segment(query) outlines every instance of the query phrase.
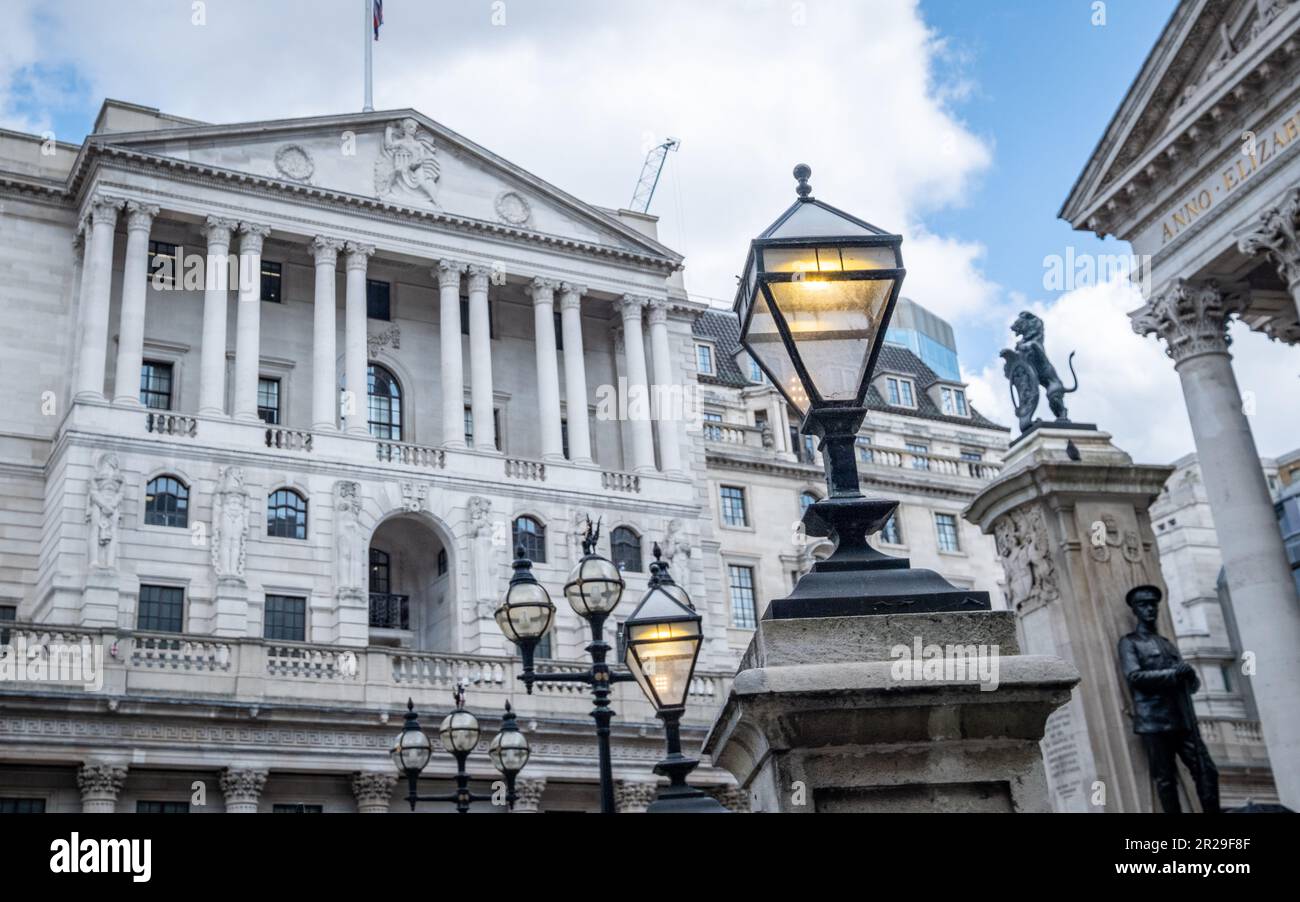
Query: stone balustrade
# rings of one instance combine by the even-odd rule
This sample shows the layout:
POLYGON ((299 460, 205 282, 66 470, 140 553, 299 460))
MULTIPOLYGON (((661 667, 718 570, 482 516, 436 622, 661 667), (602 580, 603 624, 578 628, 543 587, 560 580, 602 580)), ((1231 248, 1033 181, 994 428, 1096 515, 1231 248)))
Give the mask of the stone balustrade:
POLYGON ((641 493, 641 480, 639 475, 613 471, 602 472, 601 478, 602 488, 607 490, 634 493, 641 493))
POLYGON ((146 413, 146 431, 153 434, 193 438, 197 436, 198 421, 195 417, 167 412, 152 412, 146 413))
POLYGON ((310 431, 296 430, 274 426, 266 429, 265 433, 266 447, 275 449, 312 452, 313 436, 310 431))
POLYGON ((376 458, 382 463, 396 463, 406 466, 411 466, 440 469, 446 466, 446 454, 442 449, 391 441, 379 440, 376 444, 376 458))
POLYGON ((505 475, 509 478, 532 481, 546 481, 547 475, 547 465, 539 461, 509 458, 504 461, 505 467, 505 475))

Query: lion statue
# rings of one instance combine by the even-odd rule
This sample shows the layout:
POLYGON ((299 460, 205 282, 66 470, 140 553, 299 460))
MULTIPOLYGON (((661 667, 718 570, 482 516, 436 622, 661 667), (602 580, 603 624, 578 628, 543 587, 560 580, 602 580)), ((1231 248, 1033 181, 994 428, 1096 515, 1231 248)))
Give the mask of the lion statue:
POLYGON ((1014 349, 1002 349, 1001 356, 1004 360, 1004 374, 1009 381, 1012 401, 1022 433, 1030 430, 1035 423, 1034 415, 1040 401, 1039 386, 1046 392, 1049 405, 1058 423, 1069 423, 1068 412, 1064 402, 1064 395, 1078 390, 1077 376, 1073 367, 1074 351, 1069 355, 1068 362, 1074 382, 1073 387, 1067 389, 1046 354, 1044 346, 1044 325, 1041 319, 1029 311, 1022 311, 1010 328, 1018 338, 1014 349))

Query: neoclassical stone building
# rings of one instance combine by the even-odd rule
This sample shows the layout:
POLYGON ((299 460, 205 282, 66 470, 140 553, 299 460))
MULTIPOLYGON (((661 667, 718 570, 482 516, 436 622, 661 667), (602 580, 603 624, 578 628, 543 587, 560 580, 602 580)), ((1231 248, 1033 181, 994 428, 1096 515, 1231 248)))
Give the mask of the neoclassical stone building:
MULTIPOLYGON (((679 420, 636 415, 650 382, 686 395, 696 386, 691 325, 702 309, 685 295, 680 256, 656 241, 654 218, 585 204, 412 110, 212 126, 109 100, 83 146, 0 132, 0 281, 7 324, 0 367, 7 390, 0 441, 0 619, 10 645, 88 644, 103 651, 102 687, 11 680, 0 685, 0 805, 7 810, 402 811, 387 750, 409 697, 433 731, 461 680, 490 740, 508 698, 535 750, 522 781, 520 810, 595 809, 595 739, 587 696, 568 688, 520 692, 516 662, 491 615, 506 586, 513 545, 524 543, 560 611, 545 657, 578 661, 587 637, 561 593, 586 516, 603 521, 602 549, 625 565, 625 617, 645 589, 651 542, 672 535, 667 556, 704 617, 706 636, 684 730, 698 744, 735 667, 712 532, 701 433, 679 420)), ((633 683, 615 691, 614 765, 622 808, 636 811, 652 798, 663 732, 633 683)), ((455 769, 450 755, 437 754, 427 773, 431 791, 455 769)), ((729 774, 703 766, 692 778, 725 792, 729 774)), ((495 774, 481 749, 469 762, 481 789, 495 774)))
POLYGON ((1075 227, 1129 241, 1133 254, 1150 259, 1150 289, 1144 306, 1131 314, 1135 331, 1161 340, 1181 379, 1206 495, 1216 528, 1226 580, 1243 649, 1258 665, 1250 681, 1280 799, 1291 808, 1300 807, 1300 605, 1251 429, 1248 411, 1232 369, 1227 328, 1234 317, 1273 339, 1294 345, 1299 342, 1300 229, 1300 4, 1288 0, 1185 0, 1177 7, 1065 203, 1060 215, 1075 227))

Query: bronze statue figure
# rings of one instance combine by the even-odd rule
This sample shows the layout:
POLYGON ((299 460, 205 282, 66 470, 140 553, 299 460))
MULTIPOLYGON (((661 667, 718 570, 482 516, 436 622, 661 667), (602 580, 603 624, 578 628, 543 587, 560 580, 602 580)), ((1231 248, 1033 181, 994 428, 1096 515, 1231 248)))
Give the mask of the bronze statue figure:
POLYGON ((1180 758, 1191 773, 1203 810, 1207 813, 1219 813, 1218 772, 1200 735, 1192 699, 1200 684, 1195 669, 1183 660, 1174 643, 1157 632, 1157 615, 1162 593, 1157 586, 1143 585, 1128 591, 1126 601, 1138 620, 1136 630, 1122 637, 1118 646, 1121 667, 1133 698, 1133 730, 1142 738, 1161 807, 1165 813, 1181 813, 1177 787, 1176 758, 1180 758))
POLYGON ((1032 428, 1040 397, 1040 386, 1046 392, 1049 405, 1059 423, 1069 423, 1068 412, 1064 402, 1064 395, 1078 390, 1077 376, 1073 367, 1074 351, 1069 356, 1068 362, 1074 381, 1073 387, 1066 389, 1052 363, 1048 360, 1043 343, 1044 325, 1042 319, 1027 311, 1022 311, 1010 328, 1019 337, 1014 349, 1002 349, 1001 356, 1004 360, 1004 374, 1010 383, 1011 397, 1022 433, 1032 428))

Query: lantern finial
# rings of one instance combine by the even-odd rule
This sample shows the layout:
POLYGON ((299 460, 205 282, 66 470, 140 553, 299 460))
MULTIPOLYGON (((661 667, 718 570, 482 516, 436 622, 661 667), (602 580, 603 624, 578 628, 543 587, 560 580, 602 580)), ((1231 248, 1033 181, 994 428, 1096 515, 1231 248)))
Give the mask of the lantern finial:
POLYGON ((796 165, 793 171, 793 175, 798 181, 798 185, 796 191, 802 201, 811 200, 811 187, 808 182, 812 172, 811 167, 806 164, 801 164, 796 165))

